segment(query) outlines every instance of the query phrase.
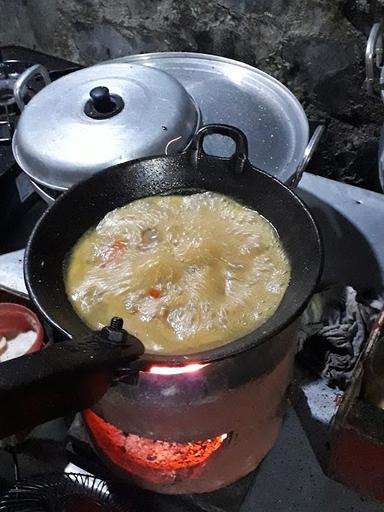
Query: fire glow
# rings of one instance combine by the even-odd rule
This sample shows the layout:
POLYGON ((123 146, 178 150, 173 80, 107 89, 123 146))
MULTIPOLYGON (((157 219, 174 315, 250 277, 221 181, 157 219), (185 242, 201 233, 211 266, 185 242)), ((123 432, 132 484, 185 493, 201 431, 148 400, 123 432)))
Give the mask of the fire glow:
POLYGON ((228 437, 227 433, 221 434, 206 440, 185 442, 184 443, 152 439, 133 434, 123 432, 97 415, 90 409, 83 411, 83 417, 88 428, 92 434, 93 439, 98 446, 111 461, 122 469, 145 478, 151 477, 146 471, 150 470, 156 472, 160 471, 164 477, 163 472, 173 472, 179 470, 183 470, 197 466, 207 461, 221 446, 228 437))
POLYGON ((219 449, 223 442, 228 436, 226 433, 213 438, 201 441, 183 443, 154 440, 131 434, 127 434, 125 438, 124 447, 126 457, 135 463, 152 469, 166 471, 172 471, 189 468, 200 464, 204 462, 215 452, 219 449))
POLYGON ((149 373, 160 375, 178 375, 188 373, 195 373, 203 368, 209 364, 204 364, 194 363, 187 365, 178 367, 156 366, 152 366, 149 371, 149 373))

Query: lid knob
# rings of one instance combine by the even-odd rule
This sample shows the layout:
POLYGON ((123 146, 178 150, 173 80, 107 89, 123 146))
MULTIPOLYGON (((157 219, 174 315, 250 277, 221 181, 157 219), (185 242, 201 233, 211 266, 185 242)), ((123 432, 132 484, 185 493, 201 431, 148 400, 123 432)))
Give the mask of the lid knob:
POLYGON ((94 87, 90 92, 91 99, 86 102, 84 109, 85 114, 89 117, 95 119, 106 119, 114 116, 123 110, 124 104, 123 99, 119 95, 110 93, 108 87, 102 86, 94 87))
POLYGON ((115 107, 115 103, 112 101, 110 93, 108 88, 103 86, 98 86, 100 87, 96 87, 90 91, 90 95, 93 101, 94 108, 101 113, 107 113, 113 111, 115 107))

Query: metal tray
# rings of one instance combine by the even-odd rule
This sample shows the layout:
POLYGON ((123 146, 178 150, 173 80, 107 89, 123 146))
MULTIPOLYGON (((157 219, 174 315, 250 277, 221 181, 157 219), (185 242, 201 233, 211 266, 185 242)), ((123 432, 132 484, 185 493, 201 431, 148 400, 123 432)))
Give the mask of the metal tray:
MULTIPOLYGON (((184 86, 200 107, 203 123, 223 123, 233 125, 243 130, 248 139, 250 159, 253 165, 275 176, 285 183, 289 182, 302 163, 307 145, 309 133, 308 122, 303 109, 294 95, 278 81, 269 75, 249 65, 223 57, 196 53, 170 52, 135 55, 115 59, 108 62, 118 62, 137 63, 157 68, 167 72, 173 76, 184 86)), ((231 143, 221 135, 206 141, 206 151, 221 156, 229 156, 233 149, 231 143)))

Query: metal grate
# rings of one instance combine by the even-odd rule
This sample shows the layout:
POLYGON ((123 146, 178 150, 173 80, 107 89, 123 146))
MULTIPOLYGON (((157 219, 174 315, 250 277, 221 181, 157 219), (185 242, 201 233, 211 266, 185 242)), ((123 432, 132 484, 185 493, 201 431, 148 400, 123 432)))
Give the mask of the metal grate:
POLYGON ((67 474, 50 474, 16 483, 0 500, 0 512, 111 512, 130 512, 133 508, 117 504, 111 495, 106 482, 87 475, 71 473, 67 474))

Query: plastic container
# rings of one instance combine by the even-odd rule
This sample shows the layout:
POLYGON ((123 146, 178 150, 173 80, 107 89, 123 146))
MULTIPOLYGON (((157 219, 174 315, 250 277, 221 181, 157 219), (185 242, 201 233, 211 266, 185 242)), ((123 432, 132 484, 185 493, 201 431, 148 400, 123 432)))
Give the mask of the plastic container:
POLYGON ((5 337, 9 343, 12 343, 12 338, 14 338, 20 333, 33 330, 36 334, 36 338, 32 345, 22 355, 40 350, 42 348, 44 339, 44 332, 43 327, 36 314, 29 309, 21 305, 14 303, 0 303, 0 338, 5 337))

